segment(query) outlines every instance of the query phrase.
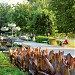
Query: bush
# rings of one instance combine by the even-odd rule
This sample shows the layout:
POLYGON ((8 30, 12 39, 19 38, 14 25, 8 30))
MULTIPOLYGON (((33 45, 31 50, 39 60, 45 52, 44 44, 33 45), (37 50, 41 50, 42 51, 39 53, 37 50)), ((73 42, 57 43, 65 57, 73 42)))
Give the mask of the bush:
POLYGON ((27 72, 23 72, 19 70, 19 69, 12 66, 8 67, 6 67, 1 70, 0 71, 0 75, 29 75, 29 73, 27 72))
POLYGON ((69 34, 68 36, 71 38, 75 38, 75 34, 69 34))
POLYGON ((43 43, 47 43, 51 45, 57 45, 56 39, 52 37, 43 36, 39 36, 36 38, 36 42, 43 43))
POLYGON ((0 54, 0 75, 29 75, 29 73, 27 72, 20 71, 20 70, 9 63, 9 58, 3 55, 5 54, 1 53, 0 54))
POLYGON ((17 43, 14 43, 13 46, 15 47, 19 47, 17 43))
POLYGON ((3 53, 0 53, 0 65, 9 65, 10 63, 9 64, 9 60, 6 56, 5 57, 3 53))
POLYGON ((5 47, 4 46, 0 44, 0 49, 4 49, 5 47))
POLYGON ((36 42, 43 43, 49 43, 49 38, 45 36, 39 36, 36 38, 36 42))
POLYGON ((63 45, 63 41, 57 40, 56 39, 57 45, 63 46, 61 45, 63 45))

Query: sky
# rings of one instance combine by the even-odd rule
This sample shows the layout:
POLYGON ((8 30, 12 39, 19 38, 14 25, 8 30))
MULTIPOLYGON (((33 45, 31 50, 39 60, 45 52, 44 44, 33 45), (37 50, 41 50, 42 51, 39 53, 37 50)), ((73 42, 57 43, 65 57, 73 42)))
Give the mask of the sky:
POLYGON ((0 0, 0 3, 7 3, 11 5, 12 4, 17 4, 17 2, 22 3, 23 3, 23 1, 26 3, 28 1, 26 0, 0 0))

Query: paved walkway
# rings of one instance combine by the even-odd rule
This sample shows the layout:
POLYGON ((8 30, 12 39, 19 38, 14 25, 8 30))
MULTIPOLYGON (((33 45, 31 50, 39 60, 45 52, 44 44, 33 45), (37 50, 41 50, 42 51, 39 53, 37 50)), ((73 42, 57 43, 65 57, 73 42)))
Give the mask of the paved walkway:
POLYGON ((21 42, 13 42, 19 44, 23 44, 28 45, 35 48, 37 47, 41 47, 42 50, 48 49, 49 53, 51 50, 54 50, 54 52, 59 52, 59 50, 62 51, 64 51, 65 55, 66 54, 70 53, 74 58, 75 56, 75 48, 68 48, 59 46, 49 45, 45 43, 40 43, 28 41, 25 41, 21 42))

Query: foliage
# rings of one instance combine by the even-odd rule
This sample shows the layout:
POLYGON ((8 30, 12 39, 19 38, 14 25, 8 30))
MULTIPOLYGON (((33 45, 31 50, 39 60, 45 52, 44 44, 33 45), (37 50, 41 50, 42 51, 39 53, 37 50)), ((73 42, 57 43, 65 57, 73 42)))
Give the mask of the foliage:
POLYGON ((75 31, 75 25, 74 27, 75 21, 75 0, 28 0, 28 3, 24 4, 20 4, 18 3, 15 5, 11 6, 6 3, 0 3, 0 27, 5 26, 7 26, 8 22, 11 23, 13 22, 17 24, 16 25, 21 27, 21 31, 25 33, 32 33, 37 35, 41 34, 39 35, 43 35, 46 34, 48 37, 48 34, 54 35, 56 31, 57 32, 62 33, 66 33, 66 34, 71 32, 74 33, 75 31))
MULTIPOLYGON (((38 0, 36 2, 32 2, 31 5, 31 10, 30 8, 31 13, 30 22, 29 20, 30 26, 30 31, 32 31, 32 33, 37 34, 42 34, 42 35, 46 34, 48 37, 48 33, 51 34, 52 34, 52 23, 53 25, 50 12, 47 10, 48 6, 48 2, 45 0, 40 0, 42 1, 38 0), (40 11, 40 12, 39 13, 39 11, 40 11)), ((33 1, 34 1, 35 0, 33 0, 33 1)))
POLYGON ((69 34, 69 36, 68 34, 69 38, 75 38, 75 34, 69 34))
POLYGON ((0 65, 9 65, 9 62, 7 57, 5 57, 3 53, 0 53, 0 65))
POLYGON ((18 5, 14 6, 14 17, 13 15, 14 20, 18 27, 19 26, 20 26, 22 31, 27 32, 27 26, 28 28, 27 23, 27 22, 29 19, 29 6, 26 4, 16 4, 18 5))
POLYGON ((12 44, 14 45, 14 47, 18 48, 18 44, 16 43, 12 44))
POLYGON ((49 5, 51 11, 52 10, 54 12, 56 17, 55 24, 57 26, 58 32, 66 33, 73 32, 74 34, 75 30, 75 26, 74 28, 75 20, 74 16, 75 10, 75 6, 74 8, 75 4, 75 0, 50 0, 50 7, 49 5))
POLYGON ((36 0, 27 0, 31 3, 36 2, 36 0))
POLYGON ((7 67, 6 67, 1 70, 0 71, 0 75, 29 75, 26 71, 25 73, 21 71, 17 68, 15 68, 11 66, 7 67))
POLYGON ((29 75, 29 73, 27 72, 23 72, 19 70, 19 69, 14 67, 14 66, 9 63, 9 59, 6 55, 5 57, 4 54, 0 52, 0 75, 29 75), (6 65, 6 66, 5 67, 5 65, 6 65))
POLYGON ((0 25, 1 23, 0 28, 2 26, 6 26, 8 22, 11 22, 12 20, 13 10, 11 6, 6 3, 0 3, 0 25))
MULTIPOLYGON (((59 45, 60 47, 60 43, 61 41, 63 45, 64 40, 57 40, 57 38, 49 36, 48 37, 46 36, 39 36, 36 38, 36 42, 42 43, 46 43, 52 45, 57 45, 55 46, 59 45)), ((74 47, 74 43, 72 42, 68 39, 69 45, 68 43, 69 48, 70 46, 74 47)))
MULTIPOLYGON (((35 25, 33 25, 30 27, 34 29, 34 33, 37 34, 42 34, 42 35, 46 34, 47 36, 48 33, 52 34, 52 31, 51 22, 49 18, 49 16, 44 13, 40 13, 38 14, 34 14, 36 15, 35 20, 36 18, 35 25)), ((34 18, 34 17, 33 16, 33 18, 34 18)))
POLYGON ((4 45, 3 47, 0 43, 0 49, 3 49, 4 47, 4 45))
POLYGON ((36 39, 37 42, 42 43, 45 41, 46 43, 51 44, 52 44, 52 40, 54 39, 54 40, 56 39, 52 37, 42 36, 38 36, 36 39))

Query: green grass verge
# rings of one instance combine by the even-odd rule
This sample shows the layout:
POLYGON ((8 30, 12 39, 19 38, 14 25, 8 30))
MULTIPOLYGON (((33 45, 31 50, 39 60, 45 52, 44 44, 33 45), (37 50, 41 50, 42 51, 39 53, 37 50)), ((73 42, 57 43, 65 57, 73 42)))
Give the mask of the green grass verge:
POLYGON ((9 63, 9 58, 2 53, 0 53, 0 75, 29 75, 29 73, 27 72, 19 71, 21 70, 15 67, 9 63))

